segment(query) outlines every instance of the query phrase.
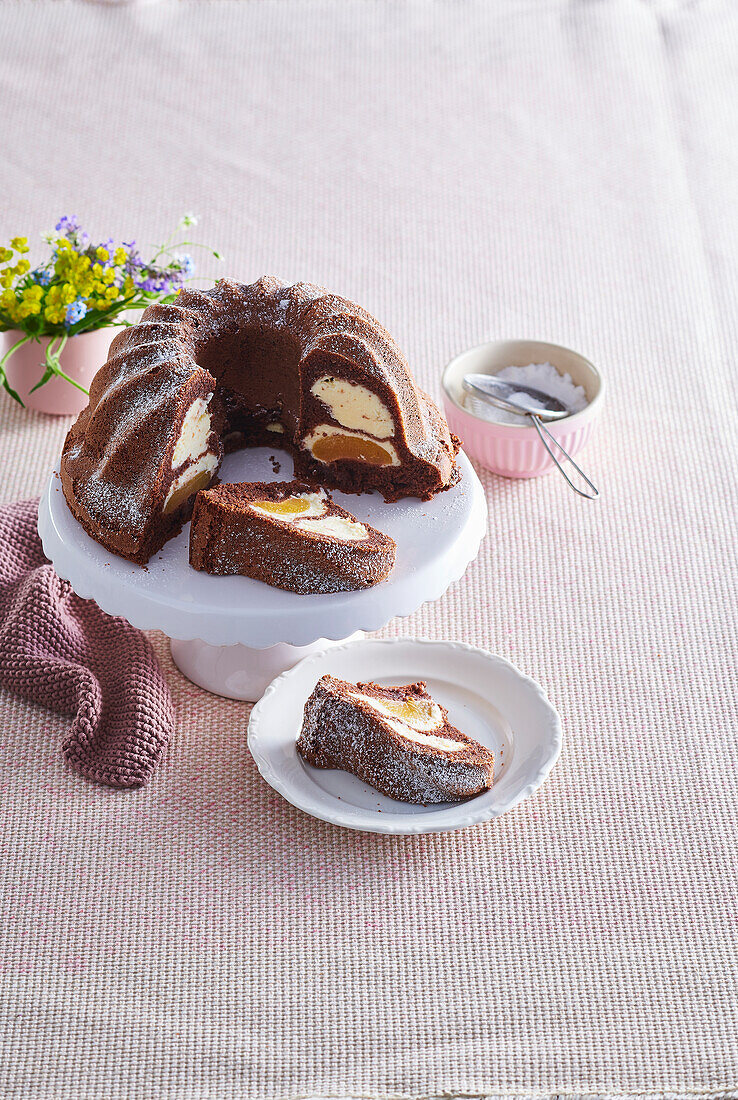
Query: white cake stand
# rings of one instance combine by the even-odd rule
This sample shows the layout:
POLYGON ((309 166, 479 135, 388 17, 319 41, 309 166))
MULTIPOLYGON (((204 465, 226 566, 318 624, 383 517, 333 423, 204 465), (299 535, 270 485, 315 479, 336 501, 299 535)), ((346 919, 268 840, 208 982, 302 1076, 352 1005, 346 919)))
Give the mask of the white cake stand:
MULTIPOLYGON (((56 469, 39 505, 39 532, 45 553, 61 578, 67 579, 79 596, 93 599, 107 614, 123 616, 137 628, 162 630, 170 639, 174 662, 189 679, 208 690, 232 698, 257 700, 271 680, 308 655, 356 636, 356 632, 378 630, 394 617, 409 615, 425 602, 439 598, 475 558, 486 529, 487 507, 483 489, 466 456, 460 454, 461 480, 454 488, 426 502, 409 499, 388 505, 378 494, 349 495, 333 492, 334 499, 358 517, 391 535, 397 543, 397 561, 388 581, 358 592, 303 597, 244 577, 215 577, 191 569, 188 560, 189 524, 142 568, 107 551, 87 535, 68 509, 56 469)), ((220 475, 224 481, 272 481, 292 478, 292 461, 283 452, 261 448, 244 450, 225 458, 220 475)))

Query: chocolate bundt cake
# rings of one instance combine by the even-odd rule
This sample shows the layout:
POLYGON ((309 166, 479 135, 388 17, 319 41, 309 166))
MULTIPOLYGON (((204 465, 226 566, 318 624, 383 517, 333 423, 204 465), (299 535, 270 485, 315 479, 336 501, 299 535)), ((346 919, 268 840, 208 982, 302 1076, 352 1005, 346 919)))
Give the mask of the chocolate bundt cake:
POLYGON ((336 504, 324 489, 295 481, 278 483, 257 483, 223 484, 197 493, 190 532, 190 564, 196 569, 218 575, 241 574, 304 595, 356 590, 372 586, 388 577, 394 565, 396 545, 390 537, 364 523, 336 504))
POLYGON ((316 767, 349 771, 388 797, 420 805, 465 800, 491 787, 494 779, 494 754, 449 723, 447 710, 432 699, 423 683, 394 687, 382 687, 374 683, 352 683, 323 675, 305 704, 302 729, 296 747, 306 761, 316 767))
POLYGON ((195 493, 214 480, 224 451, 248 445, 279 445, 293 453, 296 476, 350 492, 378 489, 388 501, 410 496, 426 499, 455 483, 457 443, 435 403, 414 385, 404 357, 381 325, 359 306, 310 284, 284 285, 271 276, 246 286, 226 279, 210 291, 183 290, 172 305, 155 304, 146 309, 139 324, 123 330, 111 343, 108 360, 93 379, 89 403, 68 434, 62 454, 61 481, 69 507, 88 533, 106 548, 142 564, 180 529, 191 513, 195 493))

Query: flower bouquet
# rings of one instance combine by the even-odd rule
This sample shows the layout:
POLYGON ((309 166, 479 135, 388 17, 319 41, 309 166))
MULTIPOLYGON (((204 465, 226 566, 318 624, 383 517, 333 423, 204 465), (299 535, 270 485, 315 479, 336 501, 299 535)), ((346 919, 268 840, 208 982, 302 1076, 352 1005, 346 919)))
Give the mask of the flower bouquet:
MULTIPOLYGON (((8 374, 13 364, 13 380, 30 367, 36 377, 23 381, 22 388, 26 400, 43 386, 57 387, 55 398, 43 405, 32 399, 29 403, 52 412, 75 411, 75 406, 83 407, 88 392, 87 385, 106 356, 109 335, 105 332, 95 340, 93 334, 112 327, 132 324, 126 315, 145 308, 153 302, 171 302, 196 269, 191 255, 178 250, 187 247, 204 247, 180 238, 198 219, 187 214, 179 222, 174 234, 145 261, 133 241, 117 244, 110 239, 100 243, 92 242, 76 217, 62 217, 53 232, 43 237, 52 248, 47 261, 33 268, 27 256, 29 249, 27 238, 13 237, 8 248, 0 247, 0 334, 6 333, 4 354, 0 357, 0 383, 9 395, 24 405, 8 374), (72 343, 81 355, 71 356, 72 343), (74 391, 67 387, 75 387, 79 397, 71 400, 74 391)), ((219 260, 218 252, 208 250, 219 260)))

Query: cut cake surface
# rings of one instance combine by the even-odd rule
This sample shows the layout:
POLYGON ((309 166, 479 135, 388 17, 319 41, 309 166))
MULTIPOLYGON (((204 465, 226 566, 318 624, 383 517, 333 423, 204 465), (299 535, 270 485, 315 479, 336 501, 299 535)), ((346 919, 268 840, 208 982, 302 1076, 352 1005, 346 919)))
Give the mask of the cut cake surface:
POLYGON ((494 754, 449 723, 447 710, 432 699, 422 682, 398 687, 382 687, 374 683, 350 683, 324 674, 306 702, 302 727, 296 748, 307 762, 317 767, 349 771, 388 797, 420 805, 465 800, 492 786, 494 776, 494 754))
POLYGON ((172 304, 153 304, 143 312, 140 323, 122 330, 111 342, 108 358, 92 381, 89 403, 68 433, 61 460, 61 484, 70 509, 88 533, 107 549, 142 564, 178 531, 191 514, 195 493, 214 480, 224 452, 248 445, 281 446, 293 455, 296 477, 353 493, 377 489, 389 501, 411 496, 427 499, 458 481, 456 455, 459 445, 434 402, 415 385, 403 355, 383 327, 360 306, 312 284, 285 285, 269 276, 249 285, 224 279, 209 291, 184 289, 172 304))
POLYGON ((223 484, 197 493, 190 533, 190 564, 198 570, 218 575, 240 574, 301 594, 320 594, 365 588, 385 580, 394 566, 396 546, 389 536, 364 523, 336 504, 323 488, 294 480, 289 482, 223 484))

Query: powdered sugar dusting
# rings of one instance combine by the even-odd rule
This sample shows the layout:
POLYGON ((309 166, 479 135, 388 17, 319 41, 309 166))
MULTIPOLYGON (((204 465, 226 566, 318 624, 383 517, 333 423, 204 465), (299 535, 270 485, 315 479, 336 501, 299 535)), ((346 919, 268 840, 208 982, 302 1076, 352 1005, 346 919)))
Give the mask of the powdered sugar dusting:
POLYGON ((110 529, 121 528, 130 528, 133 532, 141 533, 145 525, 146 517, 140 501, 130 487, 116 486, 102 479, 99 474, 95 474, 82 489, 81 496, 90 515, 97 517, 110 529))
MULTIPOLYGON (((351 363, 354 371, 378 377, 394 388, 401 408, 413 395, 422 401, 408 376, 403 358, 379 324, 358 306, 309 283, 286 286, 274 277, 267 276, 248 286, 224 279, 208 292, 185 290, 179 295, 177 307, 150 307, 140 323, 115 337, 105 371, 104 392, 95 394, 86 424, 92 444, 77 451, 67 447, 62 459, 65 491, 74 510, 75 496, 107 531, 122 523, 137 531, 154 519, 161 502, 153 491, 161 475, 160 463, 179 425, 178 391, 199 367, 197 359, 212 342, 225 338, 238 344, 239 333, 257 329, 263 334, 288 329, 302 360, 314 350, 331 350, 351 363), (134 484, 122 485, 134 469, 138 446, 141 458, 134 484), (96 449, 107 432, 101 455, 96 449), (171 399, 171 411, 163 408, 171 399)), ((317 479, 340 484, 349 492, 378 486, 388 499, 409 495, 429 496, 448 483, 448 468, 435 425, 425 425, 420 433, 406 424, 407 435, 395 473, 368 465, 362 472, 339 460, 317 479)), ((303 471, 317 477, 300 438, 292 439, 294 415, 282 442, 297 446, 303 471)), ((312 591, 334 591, 358 585, 331 586, 331 580, 314 580, 312 591)), ((329 553, 339 558, 353 550, 335 539, 329 553)), ((377 563, 367 561, 364 583, 374 583, 370 576, 377 563)), ((408 423, 417 424, 413 399, 408 405, 408 423)))
POLYGON ((307 702, 297 749, 309 763, 321 768, 338 768, 351 772, 387 796, 410 803, 423 805, 462 800, 475 795, 491 786, 494 773, 494 754, 451 725, 444 713, 444 723, 438 732, 451 739, 464 742, 462 748, 451 753, 436 746, 415 743, 400 735, 385 718, 355 695, 368 693, 400 701, 410 696, 432 702, 422 683, 393 688, 380 688, 373 684, 354 684, 323 675, 307 702))

